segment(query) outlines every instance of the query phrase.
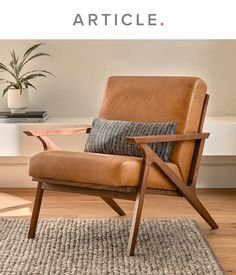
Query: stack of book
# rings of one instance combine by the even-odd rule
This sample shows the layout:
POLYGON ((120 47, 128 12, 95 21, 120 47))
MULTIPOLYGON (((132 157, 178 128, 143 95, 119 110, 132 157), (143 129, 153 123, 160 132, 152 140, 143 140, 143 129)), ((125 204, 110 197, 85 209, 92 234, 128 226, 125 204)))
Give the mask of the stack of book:
POLYGON ((37 122, 43 122, 47 120, 48 116, 46 111, 30 111, 25 113, 19 114, 21 113, 15 114, 10 113, 12 112, 0 112, 0 123, 9 123, 28 122, 32 123, 37 122))

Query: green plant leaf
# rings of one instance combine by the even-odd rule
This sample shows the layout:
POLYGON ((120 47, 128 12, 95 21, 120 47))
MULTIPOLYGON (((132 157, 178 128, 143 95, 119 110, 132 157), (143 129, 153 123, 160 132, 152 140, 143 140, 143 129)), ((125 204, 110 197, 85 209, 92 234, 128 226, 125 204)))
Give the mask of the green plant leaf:
POLYGON ((10 65, 14 72, 17 78, 18 78, 19 74, 18 69, 18 63, 19 57, 16 57, 15 51, 13 50, 14 51, 10 52, 12 58, 12 62, 11 60, 10 65))
POLYGON ((12 68, 16 78, 18 78, 18 72, 17 67, 13 62, 12 60, 9 64, 11 68, 12 68))
POLYGON ((23 64, 24 66, 26 64, 33 59, 41 56, 51 56, 49 54, 43 53, 39 53, 37 54, 36 54, 25 60, 23 64))
POLYGON ((3 91, 2 97, 4 97, 4 96, 11 87, 13 87, 13 85, 11 84, 7 86, 3 91))
POLYGON ((37 48, 42 45, 45 45, 45 43, 38 43, 40 44, 36 44, 31 47, 27 50, 26 51, 24 54, 23 59, 24 59, 33 51, 37 48))
POLYGON ((49 74, 53 76, 56 76, 48 71, 44 70, 33 70, 31 71, 30 71, 22 75, 20 78, 22 78, 29 74, 39 72, 40 73, 41 72, 49 74))
POLYGON ((47 76, 43 74, 39 73, 40 74, 31 74, 24 78, 24 80, 28 80, 33 79, 37 77, 45 77, 46 79, 47 76))
POLYGON ((0 84, 6 84, 6 83, 10 84, 14 86, 17 85, 15 83, 4 79, 0 79, 0 84))
POLYGON ((25 87, 29 86, 35 89, 36 90, 37 90, 35 86, 31 83, 29 81, 25 81, 25 85, 28 85, 25 87))
POLYGON ((23 86, 22 87, 22 83, 19 79, 17 82, 18 87, 20 90, 20 94, 22 94, 23 86))
POLYGON ((8 73, 9 68, 8 70, 7 66, 2 63, 0 63, 0 69, 3 71, 7 71, 8 73))
POLYGON ((4 89, 4 94, 8 91, 9 87, 10 86, 20 90, 22 94, 22 92, 23 88, 29 86, 35 89, 37 88, 28 80, 30 80, 38 77, 42 77, 46 78, 49 75, 55 76, 53 74, 48 71, 44 70, 34 70, 27 72, 22 75, 21 76, 21 72, 26 64, 32 60, 38 57, 43 56, 50 56, 49 54, 41 52, 42 53, 38 53, 31 55, 31 53, 37 48, 46 43, 39 43, 41 44, 36 44, 29 48, 24 54, 23 58, 20 60, 16 53, 14 49, 10 52, 11 58, 10 62, 8 67, 4 63, 0 63, 0 72, 6 72, 15 79, 13 81, 4 78, 0 79, 0 84, 9 84, 6 88, 6 92, 4 89))
POLYGON ((2 63, 0 63, 0 69, 1 69, 7 72, 12 75, 14 79, 17 79, 16 74, 15 76, 14 72, 11 71, 7 66, 2 63))
POLYGON ((45 43, 38 43, 40 44, 36 44, 32 46, 28 49, 26 51, 24 54, 24 55, 20 63, 19 62, 18 70, 20 74, 21 71, 24 66, 26 60, 29 55, 36 49, 40 46, 43 45, 45 45, 45 43))
POLYGON ((16 55, 14 49, 12 50, 14 51, 10 52, 10 53, 12 57, 13 64, 16 65, 17 65, 17 60, 16 55))

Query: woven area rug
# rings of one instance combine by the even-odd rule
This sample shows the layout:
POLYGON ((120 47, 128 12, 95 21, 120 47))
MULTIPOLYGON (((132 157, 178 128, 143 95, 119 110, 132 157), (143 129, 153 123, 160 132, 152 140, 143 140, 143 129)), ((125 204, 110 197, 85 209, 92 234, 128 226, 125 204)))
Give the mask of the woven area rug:
POLYGON ((210 275, 215 274, 219 275, 224 273, 209 246, 203 237, 194 221, 189 219, 151 220, 143 220, 140 227, 139 235, 136 250, 136 256, 127 258, 126 254, 128 237, 131 221, 127 219, 108 219, 104 220, 78 219, 40 219, 37 229, 36 239, 32 240, 27 240, 27 234, 29 223, 28 219, 3 219, 0 219, 0 274, 6 275, 23 274, 56 274, 60 275, 67 274, 136 274, 169 274, 205 274, 210 275))

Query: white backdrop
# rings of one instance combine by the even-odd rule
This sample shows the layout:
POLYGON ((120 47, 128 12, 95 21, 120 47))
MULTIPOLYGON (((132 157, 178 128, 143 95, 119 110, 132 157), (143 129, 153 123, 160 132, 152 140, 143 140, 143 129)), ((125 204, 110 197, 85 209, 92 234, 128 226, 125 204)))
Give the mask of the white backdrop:
MULTIPOLYGON (((207 82, 210 101, 207 115, 221 116, 236 115, 235 101, 236 95, 236 40, 0 40, 0 62, 8 62, 10 57, 9 52, 12 48, 21 53, 31 45, 38 42, 46 42, 46 46, 42 46, 42 50, 51 54, 52 58, 40 58, 32 62, 32 68, 39 68, 51 70, 56 76, 38 80, 34 82, 38 88, 38 92, 33 91, 30 93, 31 99, 31 109, 47 110, 50 117, 68 117, 72 116, 87 117, 93 117, 97 115, 107 77, 111 75, 192 75, 201 77, 207 82)), ((7 110, 6 98, 0 98, 0 111, 7 110)))
POLYGON ((0 25, 1 27, 0 38, 5 39, 9 38, 38 39, 61 39, 59 38, 68 39, 88 38, 117 39, 196 39, 236 38, 236 31, 235 0, 229 0, 225 1, 221 0, 208 1, 204 0, 150 0, 146 1, 140 0, 122 0, 118 1, 102 0, 88 0, 84 1, 78 0, 72 0, 68 1, 64 0, 41 0, 33 4, 31 0, 9 0, 7 1, 1 1, 0 25), (96 13, 98 14, 107 13, 120 15, 126 13, 134 14, 138 13, 143 17, 149 13, 157 13, 158 17, 158 22, 165 22, 163 27, 131 27, 119 26, 83 27, 79 28, 72 25, 77 12, 85 16, 89 13, 96 13))

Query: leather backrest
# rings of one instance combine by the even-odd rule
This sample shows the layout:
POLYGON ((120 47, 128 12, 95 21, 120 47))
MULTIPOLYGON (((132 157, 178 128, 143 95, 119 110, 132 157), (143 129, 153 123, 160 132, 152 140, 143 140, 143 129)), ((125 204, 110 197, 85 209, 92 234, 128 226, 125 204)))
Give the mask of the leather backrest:
MULTIPOLYGON (((202 111, 207 87, 204 81, 197 77, 161 76, 114 76, 109 78, 107 84, 99 115, 100 118, 130 121, 153 122, 178 121, 177 133, 193 133, 198 131, 202 111)), ((193 154, 195 141, 185 141, 174 144, 171 156, 171 161, 177 164, 184 181, 187 182, 189 172, 193 154)))

